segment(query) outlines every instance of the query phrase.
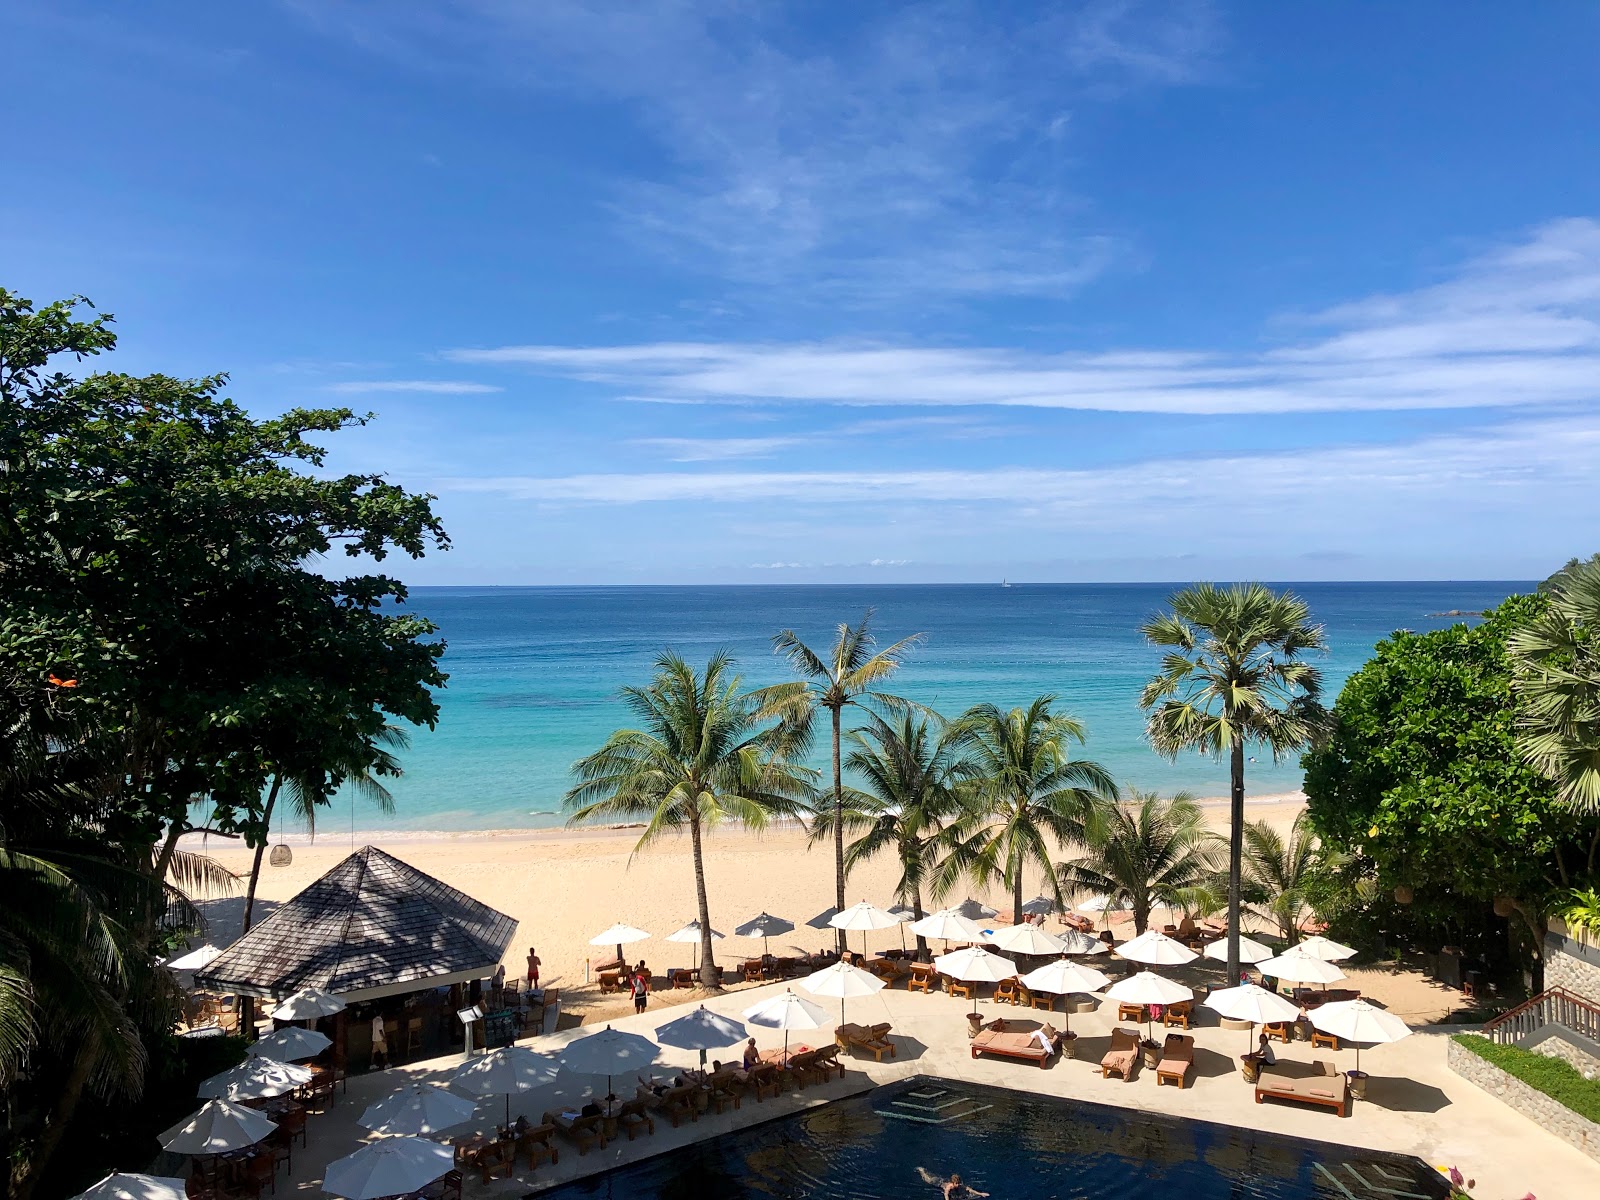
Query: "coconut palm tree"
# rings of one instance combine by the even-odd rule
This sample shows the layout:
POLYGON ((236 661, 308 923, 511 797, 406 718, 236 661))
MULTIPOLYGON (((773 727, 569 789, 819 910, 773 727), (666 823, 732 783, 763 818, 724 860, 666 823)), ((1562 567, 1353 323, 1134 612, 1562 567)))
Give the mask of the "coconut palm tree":
POLYGON ((710 915, 704 871, 704 836, 724 821, 735 820, 753 830, 763 829, 772 815, 799 815, 811 790, 810 770, 792 764, 782 727, 763 723, 757 698, 743 691, 729 655, 719 651, 710 658, 702 676, 674 652, 657 659, 655 677, 648 687, 624 687, 622 696, 642 727, 615 731, 600 749, 573 764, 578 783, 564 798, 573 811, 569 826, 591 821, 647 820, 634 852, 642 851, 669 830, 687 830, 691 841, 704 978, 709 985, 715 981, 710 915))
MULTIPOLYGON (((864 786, 845 789, 844 824, 857 835, 846 848, 846 868, 891 851, 901 867, 895 887, 897 900, 911 906, 914 921, 924 917, 923 890, 930 884, 951 822, 961 811, 959 788, 970 773, 957 736, 930 727, 929 721, 907 711, 892 723, 870 713, 867 726, 849 733, 850 751, 844 763, 864 786)), ((811 828, 813 841, 832 838, 837 817, 831 806, 819 810, 811 828)), ((927 939, 917 935, 918 959, 927 959, 927 939)))
MULTIPOLYGON (((870 630, 873 613, 869 608, 858 625, 840 624, 826 659, 808 647, 791 628, 773 636, 774 651, 785 655, 804 681, 770 688, 759 693, 763 714, 782 718, 797 753, 810 746, 817 712, 826 710, 831 722, 833 828, 836 872, 836 907, 841 910, 846 906, 846 872, 844 802, 841 758, 843 710, 849 706, 875 706, 890 709, 909 708, 905 701, 876 689, 900 667, 905 655, 926 636, 919 632, 878 651, 870 630)), ((844 931, 837 932, 840 952, 847 950, 844 931)))
POLYGON ((1580 813, 1600 812, 1600 561, 1592 559, 1571 564, 1545 582, 1549 602, 1546 611, 1509 637, 1507 645, 1514 671, 1513 686, 1519 703, 1516 721, 1518 746, 1527 761, 1557 785, 1560 800, 1580 813))
POLYGON ((1217 867, 1220 839, 1207 828, 1202 810, 1189 792, 1178 792, 1168 801, 1155 792, 1134 792, 1127 803, 1106 806, 1096 813, 1085 832, 1085 854, 1058 867, 1058 882, 1064 893, 1098 892, 1131 910, 1137 934, 1146 932, 1152 910, 1159 906, 1194 911, 1214 900, 1208 885, 1217 867))
POLYGON ((1326 714, 1320 703, 1321 672, 1300 656, 1326 648, 1321 627, 1312 622, 1307 604, 1290 593, 1277 593, 1256 582, 1223 587, 1202 582, 1173 595, 1170 612, 1153 617, 1140 628, 1149 643, 1165 649, 1161 671, 1144 687, 1139 704, 1148 711, 1147 736, 1155 750, 1172 758, 1186 749, 1227 757, 1230 765, 1230 815, 1228 909, 1228 978, 1237 978, 1241 872, 1244 832, 1245 749, 1249 743, 1264 748, 1276 759, 1306 748, 1325 726, 1326 714))
MULTIPOLYGON (((1299 940, 1301 927, 1313 909, 1309 898, 1311 886, 1317 877, 1344 864, 1348 857, 1321 849, 1307 812, 1300 812, 1286 836, 1266 820, 1245 825, 1241 881, 1242 902, 1261 917, 1274 923, 1283 942, 1291 945, 1299 940)), ((1223 888, 1227 881, 1217 880, 1223 888)))
POLYGON ((936 877, 936 885, 946 889, 963 873, 981 885, 1000 883, 1012 893, 1014 921, 1021 923, 1025 872, 1035 868, 1060 896, 1052 861, 1053 850, 1082 841, 1101 806, 1117 798, 1117 788, 1108 772, 1096 762, 1072 758, 1072 745, 1084 741, 1083 725, 1066 714, 1051 711, 1055 696, 1045 694, 1026 707, 1004 711, 993 705, 978 705, 964 713, 953 730, 969 762, 971 777, 964 785, 964 813, 951 827, 951 848, 936 877))

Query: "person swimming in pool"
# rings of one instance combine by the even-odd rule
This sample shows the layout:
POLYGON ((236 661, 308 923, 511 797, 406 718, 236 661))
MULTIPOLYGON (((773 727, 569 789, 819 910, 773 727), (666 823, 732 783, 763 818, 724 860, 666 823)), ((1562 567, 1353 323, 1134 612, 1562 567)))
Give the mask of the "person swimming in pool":
POLYGON ((941 1188, 945 1200, 982 1200, 989 1197, 989 1193, 976 1190, 965 1183, 958 1174, 952 1174, 947 1182, 925 1168, 919 1167, 917 1172, 924 1182, 941 1188))

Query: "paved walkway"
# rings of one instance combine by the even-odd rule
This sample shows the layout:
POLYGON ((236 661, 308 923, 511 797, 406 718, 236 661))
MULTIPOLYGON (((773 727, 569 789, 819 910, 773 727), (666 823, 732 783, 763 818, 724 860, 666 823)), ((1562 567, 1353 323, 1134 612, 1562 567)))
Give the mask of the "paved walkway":
MULTIPOLYGON (((1218 1122, 1271 1132, 1415 1155, 1431 1164, 1454 1164, 1477 1181, 1478 1200, 1516 1200, 1531 1191, 1542 1200, 1600 1196, 1600 1165, 1447 1070, 1443 1034, 1425 1033, 1362 1053, 1362 1066, 1370 1075, 1367 1100, 1354 1103, 1352 1116, 1342 1119, 1329 1110, 1269 1101, 1258 1105, 1234 1062, 1249 1033, 1219 1027, 1209 1011, 1197 1022, 1195 1078, 1187 1089, 1156 1085, 1153 1072, 1140 1069, 1131 1083, 1100 1079, 1098 1061, 1108 1046, 1115 1006, 1069 1018, 1078 1043, 1078 1059, 1057 1061, 1044 1071, 1027 1063, 970 1058, 964 1014, 971 1004, 943 994, 909 994, 900 986, 848 1003, 848 1018, 858 1023, 892 1022, 899 1057, 881 1064, 855 1058, 844 1079, 758 1103, 747 1097, 740 1110, 707 1114, 676 1129, 658 1119, 654 1137, 622 1138, 584 1156, 562 1141, 560 1163, 528 1172, 522 1159, 516 1176, 487 1184, 468 1178, 466 1197, 512 1197, 853 1094, 908 1075, 925 1074, 1218 1122)), ((294 1154, 293 1189, 317 1196, 326 1165, 372 1135, 355 1123, 362 1110, 406 1080, 444 1083, 462 1060, 459 1055, 354 1078, 335 1106, 310 1120, 309 1145, 294 1154)), ((591 1080, 581 1077, 511 1100, 511 1112, 536 1121, 545 1110, 581 1101, 591 1080)), ((613 1021, 615 1027, 645 1034, 690 1010, 680 1004, 613 1021)), ((786 985, 776 984, 715 998, 706 1006, 733 1016, 786 985)), ((490 1134, 506 1112, 502 1099, 480 1101, 477 1129, 490 1134)), ((548 1052, 597 1027, 587 1026, 521 1043, 548 1052)), ((1032 1020, 1045 1014, 983 1002, 983 1015, 1032 1020)), ((697 1063, 695 1053, 666 1049, 658 1073, 697 1063)), ((1275 1044, 1281 1058, 1310 1060, 1310 1045, 1297 1041, 1286 1047, 1275 1044)), ((781 1045, 782 1033, 751 1028, 762 1048, 781 1045)), ((791 1041, 821 1044, 832 1036, 829 1030, 791 1035, 791 1041)), ((1352 1050, 1333 1056, 1342 1069, 1354 1065, 1352 1050)), ((618 1080, 617 1095, 632 1095, 632 1081, 618 1080)), ((831 1011, 839 1002, 817 1001, 831 1011)))

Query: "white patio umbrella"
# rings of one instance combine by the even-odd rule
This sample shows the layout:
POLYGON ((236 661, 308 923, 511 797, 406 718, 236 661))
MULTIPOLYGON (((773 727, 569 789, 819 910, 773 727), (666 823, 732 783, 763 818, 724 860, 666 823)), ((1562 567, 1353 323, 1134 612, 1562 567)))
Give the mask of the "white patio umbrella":
MULTIPOLYGON (((697 948, 697 970, 700 966, 699 949, 703 945, 700 924, 697 918, 690 921, 682 927, 666 937, 666 941, 683 944, 694 944, 697 948)), ((712 928, 711 933, 712 940, 724 940, 724 935, 712 928)))
MULTIPOLYGON (((955 979, 965 982, 996 982, 1015 977, 1016 971, 1015 964, 978 946, 974 946, 937 957, 933 964, 936 970, 955 979)), ((977 997, 975 991, 973 1016, 977 1015, 977 997)))
POLYGON ((872 974, 841 960, 823 969, 813 972, 799 981, 802 987, 812 994, 818 996, 839 998, 841 1011, 840 1022, 845 1022, 845 998, 873 995, 885 987, 885 982, 872 974))
POLYGON ((1111 948, 1106 942, 1074 929, 1066 929, 1056 935, 1063 945, 1063 952, 1076 955, 1109 953, 1111 948))
POLYGON ((185 1179, 169 1177, 160 1177, 144 1174, 118 1172, 111 1174, 88 1190, 77 1195, 73 1200, 186 1200, 185 1179))
POLYGON ((1110 911, 1131 911, 1131 906, 1125 901, 1119 901, 1113 902, 1109 896, 1101 894, 1092 896, 1085 901, 1076 905, 1077 911, 1087 913, 1102 913, 1110 911))
POLYGON ((735 1045, 749 1036, 742 1022, 711 1011, 702 1005, 690 1013, 655 1029, 656 1042, 661 1045, 699 1051, 701 1064, 705 1065, 706 1051, 735 1045))
POLYGON ((179 957, 168 961, 165 965, 170 970, 179 972, 199 970, 209 965, 223 953, 222 949, 210 943, 206 943, 185 953, 179 957))
POLYGON ((763 942, 763 955, 770 953, 768 939, 772 936, 779 936, 793 931, 795 927, 793 922, 764 912, 735 928, 734 935, 747 938, 761 938, 763 942))
POLYGON ((206 1079, 199 1085, 198 1094, 200 1098, 220 1098, 234 1100, 268 1098, 286 1094, 311 1081, 314 1073, 308 1068, 263 1057, 249 1057, 235 1067, 206 1079))
POLYGON ((471 1119, 476 1110, 473 1102, 457 1096, 441 1087, 429 1085, 415 1085, 403 1089, 369 1106, 359 1118, 359 1124, 376 1132, 392 1135, 419 1135, 435 1133, 471 1119))
POLYGON ((1332 940, 1322 935, 1315 935, 1296 944, 1295 949, 1316 958, 1331 962, 1342 961, 1351 957, 1356 953, 1355 949, 1332 940))
POLYGON ((1058 955, 1064 952, 1065 943, 1059 938, 1031 922, 998 928, 988 939, 998 948, 1009 952, 1027 955, 1058 955))
POLYGON ((1334 964, 1301 952, 1296 947, 1274 957, 1263 960, 1256 965, 1263 975, 1295 983, 1316 983, 1324 985, 1344 979, 1344 973, 1334 964))
POLYGON ((983 929, 971 919, 963 916, 953 909, 946 908, 937 911, 910 925, 911 932, 923 937, 937 938, 947 943, 952 940, 975 942, 981 939, 983 929))
POLYGON ((895 915, 864 900, 834 915, 828 923, 836 929, 862 932, 862 954, 866 953, 866 931, 896 927, 900 921, 895 915))
POLYGON ((788 1031, 792 1029, 820 1029, 828 1019, 827 1012, 819 1006, 787 989, 780 995, 774 996, 743 1011, 742 1016, 751 1023, 768 1028, 780 1028, 784 1030, 784 1055, 787 1062, 788 1031))
MULTIPOLYGON (((1254 966, 1274 956, 1276 952, 1273 948, 1249 937, 1241 936, 1239 940, 1239 962, 1254 966)), ((1204 957, 1215 961, 1226 962, 1229 955, 1226 938, 1207 943, 1202 952, 1204 957)))
POLYGON ((367 1200, 415 1193, 454 1169, 454 1149, 450 1146, 410 1136, 398 1136, 367 1143, 351 1154, 328 1164, 323 1184, 323 1191, 352 1200, 367 1200))
POLYGON ((1025 914, 1036 916, 1048 916, 1062 911, 1061 905, 1051 898, 1041 894, 1023 905, 1022 910, 1025 914))
POLYGON ((224 1099, 209 1100, 187 1119, 162 1133, 159 1140, 164 1149, 180 1154, 201 1155, 217 1154, 245 1148, 267 1136, 277 1127, 276 1123, 257 1111, 224 1099))
MULTIPOLYGON (((1063 996, 1080 992, 1091 993, 1104 989, 1111 981, 1099 970, 1061 958, 1048 963, 1021 977, 1020 983, 1031 991, 1037 991, 1063 996)), ((1070 1029, 1069 1014, 1064 1014, 1064 1029, 1070 1029)))
POLYGON ((1245 984, 1214 991, 1201 1003, 1229 1019, 1250 1022, 1251 1045, 1254 1046, 1254 1029, 1257 1024, 1267 1024, 1298 1019, 1299 1008, 1289 1000, 1255 984, 1245 984))
POLYGON ((1105 993, 1107 997, 1122 1003, 1138 1004, 1146 1007, 1147 1027, 1147 1040, 1149 1040, 1151 1019, 1148 1009, 1150 1005, 1167 1005, 1193 999, 1193 991, 1187 987, 1148 970, 1144 970, 1114 984, 1105 993))
POLYGON ((954 907, 953 911, 970 920, 987 920, 998 915, 998 910, 973 898, 969 897, 954 907))
POLYGON ((631 1072, 654 1063, 659 1055, 659 1046, 644 1035, 614 1029, 608 1025, 605 1029, 576 1039, 557 1052, 562 1067, 578 1074, 603 1075, 607 1077, 607 1103, 615 1099, 610 1082, 615 1074, 631 1072))
POLYGON ((296 1025, 290 1025, 279 1029, 251 1044, 247 1050, 250 1055, 285 1062, 291 1062, 314 1057, 331 1045, 331 1039, 320 1032, 296 1025))
POLYGON ((1410 1035, 1411 1030, 1400 1018, 1361 999, 1328 1003, 1310 1011, 1309 1015, 1313 1026, 1319 1030, 1345 1039, 1356 1044, 1356 1074, 1360 1074, 1359 1056, 1361 1043, 1384 1044, 1396 1041, 1410 1035))
POLYGON ((1193 961, 1200 956, 1181 942, 1169 937, 1160 931, 1151 929, 1115 947, 1115 952, 1124 959, 1149 965, 1182 965, 1193 961))
POLYGON ((651 935, 647 932, 620 922, 589 939, 589 944, 597 946, 615 945, 617 952, 617 960, 625 964, 626 960, 622 947, 626 944, 647 940, 651 935))
POLYGON ((497 1049, 464 1064, 456 1070, 450 1081, 453 1085, 474 1095, 504 1095, 506 1107, 506 1123, 509 1124, 509 1095, 529 1092, 552 1081, 559 1073, 561 1065, 554 1059, 521 1046, 512 1045, 497 1049))
POLYGON ((334 1015, 345 1010, 346 1003, 337 996, 313 987, 307 987, 299 990, 277 1003, 271 1014, 273 1019, 284 1021, 312 1020, 334 1015))

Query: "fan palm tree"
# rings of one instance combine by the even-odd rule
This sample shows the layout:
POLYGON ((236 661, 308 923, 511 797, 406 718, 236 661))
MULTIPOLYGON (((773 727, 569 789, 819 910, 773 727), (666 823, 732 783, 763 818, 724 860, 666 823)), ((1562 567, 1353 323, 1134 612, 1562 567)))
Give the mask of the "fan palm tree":
MULTIPOLYGON (((804 681, 772 687, 759 693, 763 714, 782 718, 797 752, 810 746, 817 712, 826 710, 831 722, 833 832, 836 875, 836 908, 845 908, 847 870, 844 839, 844 801, 841 757, 843 709, 853 705, 874 705, 891 709, 908 708, 907 702, 876 689, 899 668, 907 652, 925 638, 920 632, 879 651, 869 629, 873 614, 870 608, 855 627, 843 622, 837 627, 834 642, 825 659, 806 645, 791 628, 773 636, 774 651, 785 655, 804 681)), ((846 951, 845 931, 838 931, 839 952, 846 951)))
POLYGON ((1191 911, 1206 906, 1213 898, 1208 883, 1217 866, 1218 837, 1207 829, 1202 810, 1189 792, 1179 792, 1167 801, 1156 793, 1134 792, 1129 803, 1105 806, 1087 826, 1084 855, 1061 865, 1057 871, 1060 888, 1066 893, 1097 892, 1131 909, 1137 934, 1146 932, 1152 910, 1159 906, 1191 911))
POLYGON ((648 687, 623 688, 622 696, 642 727, 615 731, 600 749, 578 761, 572 769, 579 782, 564 798, 573 813, 568 823, 642 819, 648 822, 634 852, 643 850, 669 830, 688 830, 691 842, 701 944, 700 959, 708 982, 715 983, 710 914, 705 880, 703 837, 720 823, 735 819, 749 829, 762 830, 773 815, 799 815, 811 788, 808 769, 793 765, 782 726, 764 724, 757 698, 741 691, 741 679, 732 673, 733 661, 724 651, 713 654, 701 676, 679 656, 668 651, 656 661, 656 675, 648 687))
POLYGON ((1320 702, 1321 672, 1300 656, 1325 648, 1322 627, 1313 623, 1307 605, 1291 593, 1277 593, 1256 582, 1222 587, 1202 582, 1172 596, 1171 611, 1148 620, 1140 630, 1151 644, 1165 649, 1161 672, 1145 685, 1139 703, 1148 712, 1147 735, 1155 750, 1171 758, 1188 749, 1227 757, 1230 764, 1230 825, 1227 902, 1228 922, 1228 978, 1237 978, 1241 865, 1243 856, 1245 753, 1247 743, 1265 747, 1276 759, 1305 748, 1323 730, 1327 716, 1320 702))
POLYGON ((1543 613, 1509 637, 1507 644, 1514 671, 1513 684, 1519 703, 1516 721, 1518 745, 1526 761, 1557 785, 1559 799, 1579 813, 1600 812, 1600 560, 1571 563, 1545 583, 1550 602, 1543 613))
POLYGON ((1242 901, 1260 916, 1274 923, 1282 940, 1290 946, 1299 940, 1301 927, 1313 910, 1309 896, 1313 881, 1324 872, 1341 866, 1347 858, 1321 849, 1307 812, 1300 812, 1286 836, 1267 821, 1252 822, 1245 826, 1241 882, 1242 901))
POLYGON ((964 786, 964 813, 951 828, 951 850, 941 864, 935 885, 947 889, 961 873, 982 885, 999 882, 1012 893, 1014 922, 1022 922, 1024 875, 1029 868, 1036 868, 1061 899, 1052 862, 1053 849, 1082 841, 1101 806, 1117 798, 1117 788, 1108 772, 1096 762, 1072 758, 1072 745, 1084 741, 1083 725, 1068 715, 1050 710, 1056 697, 1045 694, 1025 708, 1004 711, 993 705, 977 705, 961 716, 953 732, 968 759, 971 778, 964 786))
MULTIPOLYGON (((961 812, 959 789, 969 772, 957 735, 930 729, 930 722, 911 713, 901 713, 893 724, 871 713, 868 725, 847 735, 851 748, 845 764, 864 783, 860 789, 845 789, 844 824, 858 835, 846 848, 846 868, 892 851, 901 869, 894 889, 898 900, 911 906, 914 922, 924 918, 923 895, 933 876, 949 823, 961 812)), ((812 826, 812 840, 832 838, 837 816, 831 807, 819 812, 812 826)), ((917 935, 918 959, 928 957, 926 938, 917 935)))

